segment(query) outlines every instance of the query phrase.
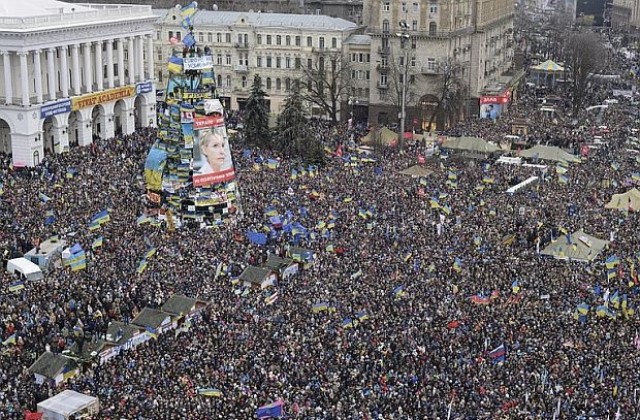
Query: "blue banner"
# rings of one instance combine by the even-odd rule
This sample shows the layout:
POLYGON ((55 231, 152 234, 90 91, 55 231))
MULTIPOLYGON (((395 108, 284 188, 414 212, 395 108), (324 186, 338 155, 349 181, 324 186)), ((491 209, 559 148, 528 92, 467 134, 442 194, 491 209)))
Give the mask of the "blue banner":
POLYGON ((41 120, 55 115, 67 113, 71 112, 71 100, 69 99, 64 100, 48 104, 41 107, 40 110, 41 120))
POLYGON ((136 86, 136 94, 140 94, 149 93, 153 91, 153 83, 149 81, 150 82, 146 82, 138 83, 136 86))

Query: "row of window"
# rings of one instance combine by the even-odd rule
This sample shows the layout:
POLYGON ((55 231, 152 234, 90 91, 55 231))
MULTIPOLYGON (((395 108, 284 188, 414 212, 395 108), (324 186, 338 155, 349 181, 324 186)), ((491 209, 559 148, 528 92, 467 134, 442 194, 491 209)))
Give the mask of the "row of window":
MULTIPOLYGON (((383 11, 387 12, 391 11, 391 1, 385 1, 382 5, 383 11)), ((438 4, 433 3, 429 5, 429 13, 437 13, 438 8, 438 4)), ((412 12, 419 12, 420 8, 420 4, 417 2, 412 2, 412 12)), ((407 3, 402 1, 401 6, 402 12, 408 12, 410 11, 407 3)))
MULTIPOLYGON (((302 36, 297 36, 293 37, 289 35, 265 35, 263 40, 263 34, 256 34, 256 45, 262 45, 293 46, 302 47, 302 36), (292 37, 294 42, 292 45, 292 37)), ((233 41, 231 33, 216 33, 215 43, 225 43, 229 44, 233 41)), ((249 34, 237 34, 237 44, 249 46, 249 34)), ((168 31, 168 39, 175 38, 179 42, 182 38, 182 33, 179 31, 168 31)), ((327 47, 326 41, 324 36, 319 36, 317 46, 322 49, 327 47)), ((314 47, 313 36, 307 36, 305 40, 306 47, 314 47)), ((332 36, 330 49, 338 49, 338 39, 332 36)), ((206 42, 210 43, 214 43, 214 34, 210 32, 206 34, 206 42)), ((199 32, 197 35, 198 42, 205 43, 205 33, 199 32)), ((157 39, 161 40, 161 33, 159 30, 156 35, 157 39)))

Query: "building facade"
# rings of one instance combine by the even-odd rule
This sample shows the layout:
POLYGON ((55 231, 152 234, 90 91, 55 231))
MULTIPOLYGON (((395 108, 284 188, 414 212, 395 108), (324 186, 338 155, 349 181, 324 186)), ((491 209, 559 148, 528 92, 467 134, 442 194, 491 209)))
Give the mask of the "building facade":
POLYGON ((371 69, 369 108, 369 121, 381 123, 399 122, 399 116, 404 79, 406 74, 406 130, 443 128, 447 121, 439 121, 435 114, 443 98, 454 92, 460 106, 457 112, 460 117, 478 115, 480 98, 485 95, 508 89, 512 76, 507 72, 512 68, 514 1, 508 0, 426 1, 369 0, 364 3, 364 22, 371 40, 371 69))
POLYGON ((65 152, 71 147, 89 145, 95 137, 110 138, 119 132, 126 134, 133 132, 136 127, 154 126, 156 120, 153 57, 153 26, 157 18, 149 6, 71 4, 53 0, 31 0, 27 2, 1 2, 0 7, 0 51, 3 59, 0 68, 0 152, 11 154, 14 166, 35 166, 48 154, 65 152))
MULTIPOLYGON (((194 35, 199 46, 210 48, 213 57, 218 92, 225 107, 234 110, 242 110, 250 93, 254 75, 259 74, 266 92, 270 112, 276 114, 280 112, 293 84, 304 77, 304 67, 312 67, 323 54, 343 54, 346 40, 359 28, 353 22, 322 15, 305 15, 249 12, 232 12, 200 10, 193 17, 194 35)), ((159 88, 167 84, 167 59, 175 50, 181 50, 181 40, 187 33, 180 25, 179 9, 174 8, 166 11, 155 11, 161 16, 157 21, 154 39, 156 81, 159 88)), ((318 109, 309 108, 308 113, 317 114, 318 109)))
POLYGON ((611 26, 617 28, 630 28, 628 27, 636 28, 640 27, 640 0, 614 0, 611 6, 610 16, 611 18, 611 26))

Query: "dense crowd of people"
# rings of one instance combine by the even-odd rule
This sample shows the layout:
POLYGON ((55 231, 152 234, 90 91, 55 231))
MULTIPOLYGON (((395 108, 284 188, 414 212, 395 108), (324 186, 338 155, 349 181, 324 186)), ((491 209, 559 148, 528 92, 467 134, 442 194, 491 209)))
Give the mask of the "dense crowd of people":
MULTIPOLYGON (((3 159, 0 242, 5 258, 20 255, 53 235, 81 244, 87 255, 87 268, 79 271, 56 265, 41 282, 27 282, 25 289, 12 293, 8 287, 16 280, 4 272, 0 278, 0 337, 17 339, 0 347, 0 418, 16 419, 65 387, 100 398, 100 418, 253 419, 258 407, 282 398, 287 417, 305 419, 442 419, 633 418, 638 414, 637 316, 599 317, 595 310, 617 291, 628 296, 629 309, 639 302, 635 269, 640 249, 636 212, 604 209, 612 194, 628 190, 637 180, 637 144, 628 144, 636 126, 623 103, 606 111, 606 130, 591 123, 574 127, 569 119, 529 124, 528 144, 560 145, 577 154, 598 134, 604 141, 578 164, 570 164, 565 183, 556 172, 557 162, 539 161, 548 168, 505 165, 486 160, 468 159, 454 152, 428 156, 420 143, 404 152, 378 154, 375 161, 345 161, 348 151, 309 174, 299 171, 300 163, 283 159, 276 169, 255 165, 255 156, 236 148, 234 155, 242 201, 242 215, 217 229, 168 229, 163 225, 136 223, 145 212, 143 162, 156 133, 147 129, 48 158, 39 167, 16 171, 3 159), (102 365, 90 363, 58 389, 36 384, 28 368, 44 351, 63 352, 79 341, 78 329, 87 340, 102 339, 110 321, 130 322, 144 307, 160 307, 174 292, 208 301, 209 306, 188 332, 164 334, 102 365), (244 233, 268 226, 271 207, 290 222, 299 222, 313 233, 296 239, 296 244, 316 251, 315 263, 276 285, 278 300, 265 302, 263 291, 243 291, 232 279, 248 265, 261 265, 270 254, 283 255, 292 238, 284 233, 261 245, 248 241, 244 233), (578 229, 612 242, 594 261, 578 262, 545 257, 538 251, 578 229), (422 178, 409 177, 398 172, 424 159, 432 174, 422 178), (88 229, 92 215, 109 208, 110 219, 98 232, 88 229), (152 246, 158 250, 145 272, 137 273, 139 259, 152 246), (535 174, 540 180, 510 195, 504 190, 535 174), (607 276, 604 260, 614 255, 620 260, 615 277, 607 276), (584 302, 591 308, 585 318, 575 319, 576 306, 584 302), (199 395, 198 388, 219 389, 220 396, 199 395), (319 302, 328 302, 332 310, 311 310, 319 302), (103 246, 92 249, 95 237, 103 236, 103 246), (492 350, 506 348, 504 359, 492 350), (215 276, 218 265, 225 267, 221 276, 215 276)), ((537 111, 535 90, 524 87, 513 109, 497 121, 472 120, 450 129, 447 134, 480 136, 498 142, 511 131, 511 122, 537 111)), ((318 122, 318 132, 331 150, 361 133, 354 128, 337 128, 318 122)), ((593 101, 611 94, 604 87, 593 101)))

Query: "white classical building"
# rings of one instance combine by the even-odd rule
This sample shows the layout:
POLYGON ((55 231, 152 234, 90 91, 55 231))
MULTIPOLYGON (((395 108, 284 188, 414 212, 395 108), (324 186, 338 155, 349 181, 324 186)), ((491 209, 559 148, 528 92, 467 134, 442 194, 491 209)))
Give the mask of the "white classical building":
POLYGON ((149 6, 127 5, 74 4, 51 0, 35 0, 21 1, 1 0, 0 5, 0 51, 2 58, 0 69, 0 152, 12 154, 14 166, 36 166, 46 154, 63 152, 74 146, 85 146, 92 142, 94 137, 111 138, 117 133, 130 134, 137 127, 155 126, 155 87, 153 83, 153 26, 156 19, 149 6))

